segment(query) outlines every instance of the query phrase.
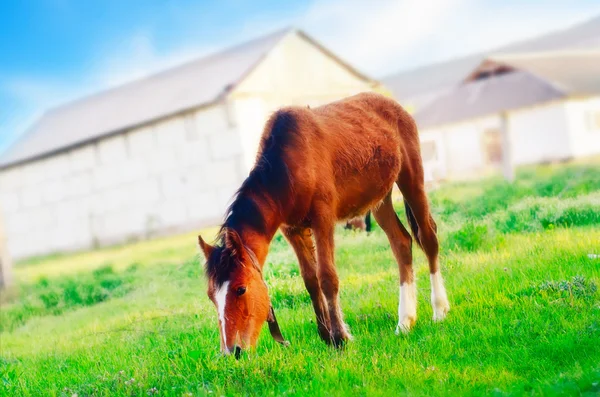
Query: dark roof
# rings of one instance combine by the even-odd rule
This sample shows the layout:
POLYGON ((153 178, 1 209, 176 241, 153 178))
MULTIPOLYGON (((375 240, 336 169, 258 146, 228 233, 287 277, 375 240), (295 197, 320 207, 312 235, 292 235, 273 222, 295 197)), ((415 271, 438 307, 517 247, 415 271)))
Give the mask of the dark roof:
POLYGON ((482 53, 473 55, 394 74, 382 79, 383 84, 392 91, 397 100, 401 102, 408 100, 417 102, 417 106, 425 104, 438 94, 446 91, 457 85, 485 59, 495 54, 510 53, 524 53, 529 52, 586 49, 600 49, 600 15, 588 21, 563 30, 550 33, 539 37, 518 42, 492 50, 487 53, 482 53))
POLYGON ((534 104, 562 97, 563 93, 547 82, 527 72, 518 71, 486 79, 476 81, 459 86, 447 93, 441 95, 430 104, 416 112, 414 116, 419 128, 423 129, 439 125, 457 122, 534 104))
POLYGON ((495 64, 498 69, 508 71, 503 74, 464 83, 443 94, 426 106, 416 112, 415 117, 420 128, 426 128, 449 123, 453 123, 550 101, 556 99, 571 96, 600 95, 600 51, 577 51, 575 52, 553 52, 497 56, 489 59, 482 63, 482 67, 489 71, 495 64))
POLYGON ((0 168, 78 145, 164 117, 217 101, 242 79, 290 30, 286 29, 165 71, 73 102, 48 111, 0 158, 0 168))
POLYGON ((528 71, 550 83, 567 95, 572 96, 581 96, 600 95, 600 49, 596 51, 579 51, 549 52, 529 54, 510 54, 491 57, 490 60, 500 65, 505 65, 517 69, 528 71))
POLYGON ((474 55, 431 65, 385 77, 382 81, 387 88, 391 90, 395 98, 401 103, 409 99, 417 108, 425 104, 432 99, 431 93, 437 94, 445 89, 453 87, 470 72, 480 64, 483 58, 481 55, 474 55))

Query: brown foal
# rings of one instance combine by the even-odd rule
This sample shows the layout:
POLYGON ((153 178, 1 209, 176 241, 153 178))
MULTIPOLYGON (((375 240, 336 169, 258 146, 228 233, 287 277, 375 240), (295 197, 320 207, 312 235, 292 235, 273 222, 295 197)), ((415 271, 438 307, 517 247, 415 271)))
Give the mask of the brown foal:
POLYGON ((321 338, 338 347, 351 337, 343 318, 338 298, 339 283, 334 260, 334 229, 337 222, 364 215, 370 210, 388 238, 400 272, 400 294, 398 331, 408 332, 416 320, 416 293, 412 263, 412 238, 395 213, 390 195, 395 182, 404 196, 407 217, 415 240, 424 251, 429 263, 432 291, 433 319, 439 321, 446 316, 449 306, 438 263, 438 243, 435 223, 430 213, 425 188, 418 133, 412 117, 394 101, 378 94, 363 93, 318 108, 288 107, 275 112, 265 125, 255 166, 238 191, 221 228, 216 246, 210 246, 199 236, 199 244, 207 260, 208 294, 217 307, 222 351, 227 354, 256 344, 261 327, 266 320, 276 341, 284 342, 275 319, 262 273, 270 242, 279 228, 296 252, 306 288, 311 297, 321 338))

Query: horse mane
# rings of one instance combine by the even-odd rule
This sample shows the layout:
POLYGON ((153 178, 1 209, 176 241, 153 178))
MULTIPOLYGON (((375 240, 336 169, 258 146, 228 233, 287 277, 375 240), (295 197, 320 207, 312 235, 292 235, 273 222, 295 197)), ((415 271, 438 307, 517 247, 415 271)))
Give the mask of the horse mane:
POLYGON ((207 262, 207 275, 216 277, 218 282, 219 274, 227 274, 235 262, 225 258, 231 256, 224 247, 227 233, 232 230, 239 231, 243 227, 247 226, 259 233, 267 234, 267 225, 261 207, 266 205, 279 212, 283 212, 283 207, 293 196, 290 174, 285 158, 285 149, 291 145, 295 134, 298 130, 298 123, 296 117, 291 109, 281 109, 274 113, 267 122, 264 129, 254 167, 235 194, 232 202, 225 212, 225 219, 219 230, 217 237, 218 243, 214 253, 207 262))

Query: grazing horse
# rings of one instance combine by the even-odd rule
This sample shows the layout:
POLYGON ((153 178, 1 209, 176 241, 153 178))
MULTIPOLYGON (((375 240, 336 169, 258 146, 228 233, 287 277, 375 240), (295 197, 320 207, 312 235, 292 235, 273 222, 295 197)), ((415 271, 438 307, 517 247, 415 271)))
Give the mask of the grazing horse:
POLYGON ((361 216, 371 210, 376 220, 387 236, 399 268, 400 284, 397 332, 408 332, 416 320, 416 290, 412 262, 412 238, 395 213, 391 197, 392 187, 395 182, 404 196, 406 213, 414 239, 424 251, 428 259, 431 283, 431 300, 434 321, 442 320, 450 309, 438 263, 438 243, 435 223, 431 215, 426 194, 418 133, 413 118, 395 101, 375 93, 363 93, 316 108, 288 107, 276 111, 266 123, 254 167, 239 189, 227 212, 214 247, 199 237, 199 245, 207 260, 208 296, 217 307, 222 352, 228 354, 256 344, 261 327, 267 320, 272 334, 277 341, 284 342, 275 318, 262 272, 270 243, 279 228, 296 253, 304 282, 315 310, 319 335, 326 342, 338 347, 352 337, 344 321, 338 297, 339 283, 334 260, 334 229, 337 221, 361 216))
POLYGON ((369 232, 371 231, 371 213, 372 212, 368 211, 365 217, 356 217, 347 221, 344 228, 348 230, 359 230, 369 232))

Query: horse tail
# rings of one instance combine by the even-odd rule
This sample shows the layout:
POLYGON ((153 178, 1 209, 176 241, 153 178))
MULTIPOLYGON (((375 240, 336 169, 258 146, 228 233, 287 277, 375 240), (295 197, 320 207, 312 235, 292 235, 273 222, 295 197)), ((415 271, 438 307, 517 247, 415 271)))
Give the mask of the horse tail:
POLYGON ((404 199, 404 203, 406 215, 414 239, 421 248, 423 248, 419 235, 419 227, 415 217, 409 205, 406 200, 407 199, 404 199))

